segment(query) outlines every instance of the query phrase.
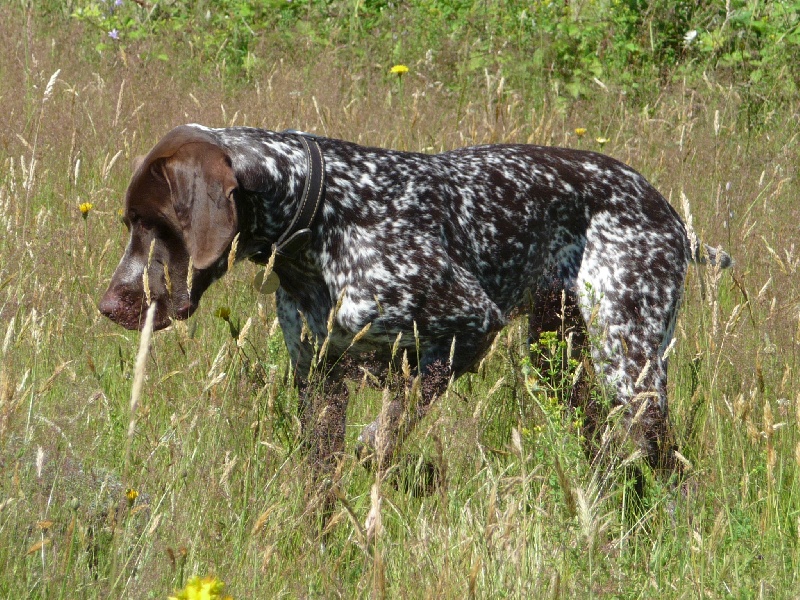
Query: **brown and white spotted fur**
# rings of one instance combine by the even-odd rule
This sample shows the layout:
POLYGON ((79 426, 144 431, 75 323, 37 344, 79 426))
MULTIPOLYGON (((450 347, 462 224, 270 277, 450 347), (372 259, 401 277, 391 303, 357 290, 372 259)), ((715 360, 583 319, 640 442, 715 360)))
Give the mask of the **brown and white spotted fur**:
MULTIPOLYGON (((593 152, 528 145, 485 145, 430 155, 365 147, 345 141, 316 137, 326 162, 324 200, 313 224, 310 242, 291 259, 275 262, 281 285, 276 297, 278 314, 300 391, 300 413, 314 462, 328 466, 344 447, 347 390, 339 357, 369 353, 373 363, 388 363, 397 336, 421 382, 421 401, 410 417, 398 398, 386 413, 390 457, 401 433, 415 422, 452 379, 474 368, 513 313, 529 312, 532 339, 546 330, 562 330, 562 318, 574 333, 573 348, 589 346, 595 372, 616 403, 627 406, 629 417, 646 402, 637 442, 652 465, 669 465, 672 452, 667 438, 666 349, 672 336, 688 263, 694 259, 685 226, 673 208, 639 173, 614 159, 593 152), (315 353, 327 336, 327 372, 313 403, 308 379, 315 353), (327 319, 337 301, 341 301, 329 336, 327 319), (353 336, 371 322, 368 332, 349 350, 353 336), (300 336, 305 319, 312 338, 300 336)), ((99 307, 102 313, 127 328, 141 327, 147 302, 142 281, 147 264, 151 301, 157 303, 156 329, 193 314, 206 287, 225 273, 232 240, 239 233, 237 260, 266 254, 290 224, 304 186, 308 162, 298 134, 239 127, 217 130, 191 124, 170 131, 135 171, 125 199, 125 219, 132 237, 99 307), (191 292, 185 287, 190 260, 194 272, 191 292)), ((707 249, 711 261, 727 267, 731 260, 724 252, 707 249)), ((361 441, 374 446, 377 422, 363 430, 361 441)))

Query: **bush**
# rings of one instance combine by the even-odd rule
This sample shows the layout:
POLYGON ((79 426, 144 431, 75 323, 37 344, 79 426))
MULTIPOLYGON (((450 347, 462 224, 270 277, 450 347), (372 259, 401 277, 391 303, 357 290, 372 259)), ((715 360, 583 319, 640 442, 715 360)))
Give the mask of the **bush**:
POLYGON ((382 0, 366 0, 354 3, 341 0, 201 0, 197 2, 133 0, 77 0, 70 16, 90 25, 96 32, 91 41, 99 54, 133 46, 145 38, 158 42, 149 56, 168 60, 168 49, 177 44, 188 48, 191 58, 204 66, 236 75, 249 75, 259 63, 258 53, 264 45, 283 44, 287 53, 298 47, 310 49, 336 45, 344 59, 358 68, 367 68, 376 63, 410 62, 436 59, 441 72, 454 74, 451 85, 465 76, 482 77, 485 69, 503 74, 516 89, 536 89, 543 84, 557 85, 573 97, 587 96, 603 86, 616 85, 633 92, 647 85, 657 87, 675 74, 701 76, 703 72, 716 69, 736 82, 755 85, 769 79, 789 94, 796 89, 800 67, 794 58, 800 45, 800 1, 787 0, 751 5, 742 0, 727 3, 654 0, 585 0, 581 2, 524 2, 520 0, 414 0, 404 3, 382 0))

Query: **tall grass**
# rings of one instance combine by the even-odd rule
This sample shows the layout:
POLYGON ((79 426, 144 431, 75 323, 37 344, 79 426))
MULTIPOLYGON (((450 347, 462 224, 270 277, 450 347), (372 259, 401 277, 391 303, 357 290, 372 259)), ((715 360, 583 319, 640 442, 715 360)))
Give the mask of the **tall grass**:
MULTIPOLYGON (((796 594, 800 513, 800 392, 797 357, 800 333, 797 171, 797 102, 772 107, 752 131, 738 89, 720 86, 710 74, 700 86, 671 85, 642 107, 609 88, 589 102, 573 102, 545 91, 537 97, 508 88, 501 73, 486 71, 484 80, 457 94, 410 70, 399 91, 396 78, 349 73, 323 52, 311 69, 302 56, 276 57, 246 86, 230 87, 220 78, 172 72, 169 64, 126 56, 87 65, 67 33, 34 31, 27 46, 14 43, 26 22, 8 10, 0 46, 0 338, 0 597, 164 597, 193 574, 216 574, 235 598, 326 597, 790 597, 796 594), (628 162, 655 183, 680 211, 685 195, 699 237, 732 253, 737 263, 732 273, 692 267, 670 364, 670 407, 688 477, 678 489, 652 481, 642 511, 631 518, 624 508, 627 493, 621 469, 604 482, 582 453, 578 417, 554 400, 559 391, 534 387, 523 369, 525 327, 516 321, 499 335, 480 372, 458 380, 411 436, 400 460, 404 478, 366 472, 350 454, 342 458, 339 498, 323 535, 308 496, 310 472, 299 449, 296 395, 288 381, 288 363, 271 297, 257 296, 250 284, 256 269, 242 264, 210 290, 195 318, 153 336, 144 369, 135 367, 140 335, 123 331, 101 317, 95 307, 127 240, 118 215, 132 157, 147 150, 172 125, 193 121, 215 126, 238 124, 315 131, 371 144, 428 152, 474 143, 521 142, 598 148, 628 162), (137 374, 144 377, 133 420, 131 389, 137 374), (428 463, 435 466, 437 485, 424 486, 428 463), (94 205, 84 219, 77 206, 84 201, 94 205)), ((383 405, 382 393, 354 381, 348 424, 348 449, 383 405)))

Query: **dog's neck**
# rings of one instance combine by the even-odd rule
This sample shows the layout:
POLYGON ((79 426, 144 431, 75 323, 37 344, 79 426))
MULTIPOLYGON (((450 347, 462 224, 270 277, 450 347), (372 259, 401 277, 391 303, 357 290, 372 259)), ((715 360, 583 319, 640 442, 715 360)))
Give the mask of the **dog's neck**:
POLYGON ((237 257, 241 259, 256 257, 260 260, 270 255, 273 245, 290 226, 300 202, 308 172, 306 154, 301 142, 294 136, 261 131, 263 139, 254 141, 249 137, 226 140, 227 144, 236 147, 236 159, 233 166, 239 185, 236 196, 239 230, 237 257))

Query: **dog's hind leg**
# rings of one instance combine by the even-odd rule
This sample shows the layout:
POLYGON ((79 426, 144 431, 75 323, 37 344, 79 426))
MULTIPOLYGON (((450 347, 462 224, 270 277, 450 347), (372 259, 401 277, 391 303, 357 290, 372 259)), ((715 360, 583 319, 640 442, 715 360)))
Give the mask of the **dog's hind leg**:
POLYGON ((589 322, 592 357, 595 371, 611 395, 611 403, 624 406, 623 432, 654 469, 668 472, 675 468, 674 442, 670 433, 667 400, 667 371, 664 353, 671 339, 682 294, 684 277, 688 261, 688 249, 684 239, 678 235, 660 236, 647 232, 623 232, 628 238, 616 231, 609 233, 597 231, 595 240, 590 239, 577 280, 577 289, 582 290, 580 302, 585 321, 589 322))

